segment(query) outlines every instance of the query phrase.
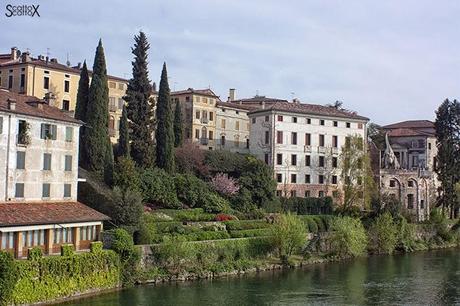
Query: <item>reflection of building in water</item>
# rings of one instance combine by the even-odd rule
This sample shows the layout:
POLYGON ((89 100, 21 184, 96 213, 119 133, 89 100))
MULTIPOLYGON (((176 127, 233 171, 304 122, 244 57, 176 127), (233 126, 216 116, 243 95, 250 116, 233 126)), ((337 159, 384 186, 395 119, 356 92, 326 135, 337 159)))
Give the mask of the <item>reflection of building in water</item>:
POLYGON ((435 203, 437 187, 439 184, 434 171, 436 164, 435 159, 437 152, 434 123, 427 120, 416 120, 412 121, 406 121, 388 125, 382 128, 386 135, 386 142, 384 148, 380 148, 379 172, 379 182, 381 193, 387 193, 397 198, 401 203, 403 208, 417 220, 425 220, 429 215, 429 209, 435 203))

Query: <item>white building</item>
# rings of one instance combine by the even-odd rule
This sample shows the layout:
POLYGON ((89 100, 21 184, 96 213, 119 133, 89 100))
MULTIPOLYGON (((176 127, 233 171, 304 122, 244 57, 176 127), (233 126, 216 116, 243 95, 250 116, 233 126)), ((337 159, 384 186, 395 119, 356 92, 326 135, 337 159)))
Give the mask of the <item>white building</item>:
POLYGON ((0 237, 0 249, 14 252, 17 258, 27 256, 27 249, 34 246, 40 246, 46 254, 59 253, 61 244, 74 243, 77 250, 87 249, 91 241, 96 240, 102 228, 102 221, 109 218, 77 201, 79 128, 82 123, 54 107, 48 106, 44 100, 11 92, 5 89, 0 89, 0 166, 0 237))
POLYGON ((239 153, 249 153, 249 146, 250 142, 249 138, 250 126, 248 112, 254 108, 239 103, 221 102, 217 102, 216 105, 216 149, 226 150, 239 153))
POLYGON ((273 167, 275 177, 278 183, 277 192, 278 196, 319 197, 326 196, 333 196, 336 201, 341 201, 341 192, 340 165, 339 156, 347 136, 358 135, 366 140, 366 124, 369 119, 347 111, 325 106, 301 103, 263 97, 256 97, 251 99, 242 100, 243 104, 258 106, 259 108, 248 113, 250 124, 250 152, 273 167))

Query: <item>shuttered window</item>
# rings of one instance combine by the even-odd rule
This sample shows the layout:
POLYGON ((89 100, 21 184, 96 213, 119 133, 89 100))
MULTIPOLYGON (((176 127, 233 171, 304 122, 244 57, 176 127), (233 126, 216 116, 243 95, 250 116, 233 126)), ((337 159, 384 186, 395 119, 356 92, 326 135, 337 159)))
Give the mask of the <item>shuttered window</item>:
POLYGON ((52 155, 49 153, 44 153, 43 164, 43 170, 51 170, 51 163, 52 155))
POLYGON ((56 140, 57 132, 57 126, 55 125, 48 124, 42 123, 41 126, 41 139, 49 139, 56 140))

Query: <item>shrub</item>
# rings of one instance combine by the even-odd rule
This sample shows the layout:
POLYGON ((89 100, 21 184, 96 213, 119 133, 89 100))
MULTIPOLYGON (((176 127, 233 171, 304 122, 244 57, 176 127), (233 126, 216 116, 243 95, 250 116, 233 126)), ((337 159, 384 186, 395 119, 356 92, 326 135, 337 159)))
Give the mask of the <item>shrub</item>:
POLYGON ((93 253, 99 253, 103 251, 103 243, 99 241, 95 241, 90 243, 90 252, 93 253))
POLYGON ((155 168, 153 169, 149 169, 142 171, 140 175, 141 181, 141 188, 143 196, 146 201, 170 208, 176 208, 180 207, 180 203, 178 199, 176 194, 176 190, 173 177, 161 169, 155 168))
POLYGON ((169 272, 173 274, 177 274, 181 272, 186 265, 191 256, 193 249, 193 245, 185 243, 186 241, 184 237, 172 236, 174 237, 165 237, 164 241, 156 248, 154 253, 156 256, 156 258, 162 266, 166 268, 169 272))
POLYGON ((176 218, 177 220, 182 221, 192 221, 196 222, 201 221, 213 221, 215 217, 215 215, 210 213, 206 213, 202 208, 194 208, 196 209, 181 210, 181 211, 177 213, 176 218))
POLYGON ((305 198, 297 197, 292 197, 288 198, 283 198, 284 204, 284 210, 294 212, 300 215, 311 215, 328 214, 332 214, 333 210, 333 201, 331 197, 325 197, 317 198, 309 197, 305 198))
POLYGON ((408 223, 406 219, 404 217, 400 217, 399 219, 398 225, 397 244, 397 248, 402 250, 406 252, 408 252, 416 250, 417 245, 416 238, 416 234, 415 236, 416 230, 415 225, 413 224, 408 223))
POLYGON ((190 234, 186 237, 188 241, 195 241, 212 240, 227 239, 231 237, 227 232, 221 231, 200 231, 202 232, 198 232, 190 234))
POLYGON ((369 230, 370 246, 375 252, 380 253, 387 253, 392 254, 396 246, 398 239, 397 235, 398 231, 397 224, 393 220, 392 215, 388 212, 387 212, 377 217, 374 222, 371 226, 369 230))
POLYGON ((38 260, 43 257, 43 253, 41 248, 39 247, 33 247, 28 250, 28 254, 27 256, 28 260, 34 261, 38 260))
POLYGON ((230 211, 230 204, 227 200, 216 193, 207 193, 204 198, 203 200, 204 200, 203 208, 206 212, 211 213, 218 213, 230 211))
POLYGON ((431 210, 430 217, 430 223, 433 227, 436 232, 436 236, 437 236, 445 242, 449 242, 452 241, 453 237, 452 232, 449 230, 447 217, 443 214, 441 210, 436 208, 431 210))
POLYGON ((267 228, 260 228, 258 229, 251 229, 243 230, 231 231, 230 234, 231 238, 246 238, 253 237, 270 236, 272 232, 271 233, 271 229, 267 228))
POLYGON ((175 149, 175 162, 176 168, 179 173, 187 173, 196 175, 200 177, 204 177, 208 176, 209 172, 208 166, 204 163, 205 157, 205 151, 200 149, 196 144, 191 143, 187 143, 182 146, 175 149))
POLYGON ((74 245, 72 244, 63 244, 65 245, 61 245, 61 256, 72 256, 74 253, 74 245))
POLYGON ((214 219, 216 221, 226 221, 235 220, 236 218, 236 217, 231 215, 220 213, 222 214, 217 214, 214 219))
POLYGON ((124 286, 129 286, 133 285, 137 275, 138 271, 139 257, 140 255, 137 249, 135 248, 133 240, 130 234, 126 230, 118 228, 114 230, 108 231, 113 235, 111 249, 115 251, 120 257, 121 266, 122 272, 122 282, 124 286))
POLYGON ((366 232, 360 220, 346 216, 344 217, 334 219, 331 225, 331 245, 335 253, 340 256, 358 256, 364 254, 366 249, 367 243, 367 237, 366 232))
POLYGON ((138 228, 140 223, 143 212, 142 195, 137 191, 129 189, 124 190, 117 186, 115 186, 112 193, 112 220, 116 225, 121 226, 126 226, 131 227, 138 228))
POLYGON ((191 174, 177 174, 174 178, 176 189, 178 199, 183 203, 191 207, 203 207, 204 203, 203 200, 206 194, 210 192, 209 186, 202 180, 191 174))
POLYGON ((134 240, 135 244, 151 244, 155 242, 155 236, 157 232, 156 225, 155 223, 156 219, 154 215, 149 213, 144 213, 141 219, 141 223, 139 227, 139 232, 135 233, 134 240))
POLYGON ((278 250, 280 257, 285 260, 294 253, 298 251, 306 241, 306 232, 304 224, 297 216, 289 213, 287 214, 280 215, 273 227, 271 228, 271 232, 272 240, 274 245, 278 250))
POLYGON ((0 252, 0 305, 6 305, 10 304, 13 293, 14 288, 17 281, 18 277, 16 270, 15 262, 12 254, 5 252, 0 252))
POLYGON ((141 182, 138 171, 136 170, 135 163, 131 158, 123 157, 118 157, 115 165, 114 174, 114 180, 113 185, 118 186, 124 191, 125 190, 140 191, 141 182))
POLYGON ((232 230, 230 231, 237 230, 243 230, 256 229, 267 228, 271 226, 272 225, 268 223, 264 220, 235 220, 231 221, 226 221, 225 223, 227 230, 232 230))

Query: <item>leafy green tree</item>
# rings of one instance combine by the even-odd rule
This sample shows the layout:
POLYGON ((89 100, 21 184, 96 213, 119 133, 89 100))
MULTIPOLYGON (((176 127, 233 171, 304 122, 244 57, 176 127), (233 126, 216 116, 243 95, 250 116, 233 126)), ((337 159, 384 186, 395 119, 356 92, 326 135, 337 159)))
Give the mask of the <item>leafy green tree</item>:
POLYGON ((11 305, 11 300, 18 277, 17 270, 13 256, 7 252, 0 252, 0 305, 11 305))
POLYGON ((361 209, 370 207, 371 199, 375 196, 377 192, 371 168, 369 155, 366 149, 364 141, 362 137, 356 135, 347 137, 345 145, 343 146, 340 158, 342 167, 341 177, 344 183, 344 199, 343 208, 345 212, 357 208, 361 209))
POLYGON ((155 127, 154 115, 153 111, 154 107, 154 100, 150 98, 152 92, 152 88, 148 76, 148 56, 147 51, 151 48, 143 31, 134 37, 135 43, 132 52, 134 55, 134 60, 132 63, 132 70, 133 76, 129 81, 127 90, 124 98, 127 103, 127 116, 130 121, 131 156, 138 166, 148 168, 153 167, 155 151, 154 150, 153 135, 155 127))
POLYGON ((130 157, 130 153, 129 132, 129 128, 128 124, 127 111, 125 106, 123 106, 122 115, 120 121, 119 137, 117 145, 117 157, 130 157))
POLYGON ((377 253, 386 253, 391 254, 396 247, 398 240, 398 227, 397 223, 395 223, 391 214, 387 212, 377 217, 374 222, 371 226, 369 230, 370 247, 377 253))
POLYGON ((166 63, 164 63, 161 76, 158 98, 156 111, 157 129, 155 134, 156 138, 156 166, 162 169, 169 173, 173 173, 175 169, 174 162, 174 138, 173 115, 170 96, 170 91, 167 74, 166 63))
POLYGON ((180 208, 180 203, 177 197, 175 184, 174 182, 174 178, 162 169, 156 168, 151 169, 146 169, 140 173, 141 183, 141 188, 143 195, 145 201, 158 205, 169 208, 180 208))
POLYGON ((112 220, 116 225, 120 226, 124 226, 130 228, 139 228, 139 227, 143 212, 142 196, 140 192, 134 190, 126 189, 124 190, 116 185, 113 190, 112 198, 113 204, 113 214, 112 220))
POLYGON ((102 173, 109 172, 111 167, 113 170, 113 153, 111 148, 108 130, 108 92, 107 73, 103 46, 101 39, 96 50, 91 83, 89 91, 89 100, 87 112, 87 128, 85 128, 84 146, 87 156, 87 162, 86 166, 88 170, 102 173))
MULTIPOLYGON (((82 121, 86 123, 87 118, 87 114, 89 94, 89 77, 87 68, 86 61, 84 61, 83 66, 80 72, 79 87, 78 85, 77 99, 75 113, 75 118, 82 121)), ((85 152, 85 148, 82 144, 84 143, 83 139, 85 126, 84 125, 80 127, 79 138, 79 144, 80 142, 79 150, 79 162, 80 166, 84 166, 87 158, 85 152)))
POLYGON ((174 114, 174 145, 176 148, 181 146, 183 143, 183 124, 182 113, 180 103, 178 99, 176 102, 174 114))
POLYGON ((335 253, 339 256, 343 257, 364 255, 367 245, 367 236, 366 231, 361 221, 358 219, 346 216, 333 219, 331 226, 331 245, 335 253))
POLYGON ((297 217, 297 216, 290 213, 279 215, 279 216, 271 230, 271 235, 273 243, 276 249, 278 249, 280 257, 284 260, 287 260, 290 256, 299 251, 301 247, 305 244, 306 240, 306 228, 304 222, 297 217))
POLYGON ((120 187, 123 191, 128 190, 136 191, 140 191, 140 187, 141 183, 138 171, 136 169, 134 161, 129 157, 122 156, 117 159, 115 166, 114 177, 114 186, 120 187))
POLYGON ((437 164, 435 170, 441 183, 441 192, 439 202, 444 211, 449 209, 451 218, 458 216, 459 206, 459 200, 456 195, 455 186, 460 180, 460 103, 456 100, 450 102, 447 98, 439 107, 436 113, 435 127, 438 150, 436 158, 437 164))

